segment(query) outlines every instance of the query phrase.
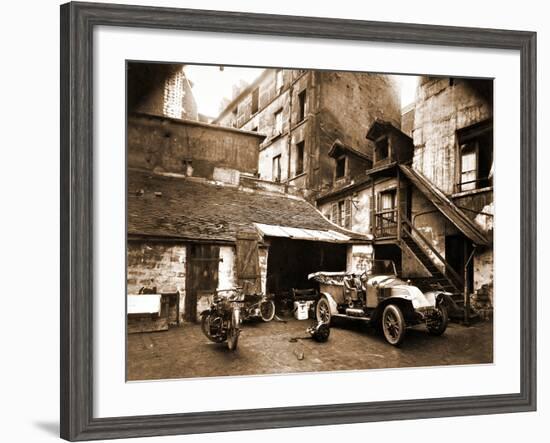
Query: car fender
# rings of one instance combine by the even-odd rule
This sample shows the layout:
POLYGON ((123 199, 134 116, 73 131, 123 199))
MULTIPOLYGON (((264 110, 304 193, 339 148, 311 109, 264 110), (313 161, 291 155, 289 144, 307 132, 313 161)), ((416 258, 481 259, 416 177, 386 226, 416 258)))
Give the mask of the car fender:
POLYGON ((453 299, 451 293, 444 291, 438 290, 440 291, 431 291, 424 293, 425 296, 436 305, 443 303, 448 307, 456 307, 456 303, 453 299))
POLYGON ((328 302, 330 309, 331 315, 338 314, 337 305, 336 301, 334 299, 331 295, 327 293, 321 292, 320 295, 325 298, 328 302))
POLYGON ((395 305, 399 307, 407 319, 415 309, 411 300, 408 298, 400 296, 392 296, 383 300, 374 310, 372 314, 371 321, 373 322, 377 322, 381 319, 384 308, 390 304, 395 305))

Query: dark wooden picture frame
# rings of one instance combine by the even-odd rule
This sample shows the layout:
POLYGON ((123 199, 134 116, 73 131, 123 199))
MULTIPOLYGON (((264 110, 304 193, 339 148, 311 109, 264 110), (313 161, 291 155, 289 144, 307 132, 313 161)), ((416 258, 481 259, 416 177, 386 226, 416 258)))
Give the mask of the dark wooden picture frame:
POLYGON ((61 437, 68 440, 82 440, 227 431, 409 419, 532 411, 536 409, 536 34, 531 32, 318 18, 87 3, 69 3, 61 6, 61 321, 61 437), (461 47, 519 50, 521 61, 521 266, 520 270, 521 336, 521 393, 447 398, 277 408, 142 416, 93 418, 93 240, 92 235, 93 209, 92 136, 93 130, 92 75, 93 31, 95 26, 110 26, 258 34, 282 36, 438 45, 461 47))

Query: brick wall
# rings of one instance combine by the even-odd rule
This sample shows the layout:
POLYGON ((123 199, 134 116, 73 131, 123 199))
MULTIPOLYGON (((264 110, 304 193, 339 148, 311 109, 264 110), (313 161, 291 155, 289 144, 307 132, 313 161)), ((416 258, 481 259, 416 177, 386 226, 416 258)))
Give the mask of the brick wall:
POLYGON ((170 293, 179 292, 180 296, 180 303, 179 310, 181 319, 184 310, 185 290, 185 272, 186 246, 183 244, 177 245, 162 243, 149 242, 145 243, 129 241, 127 251, 127 290, 129 294, 137 294, 141 287, 157 287, 157 293, 170 293))

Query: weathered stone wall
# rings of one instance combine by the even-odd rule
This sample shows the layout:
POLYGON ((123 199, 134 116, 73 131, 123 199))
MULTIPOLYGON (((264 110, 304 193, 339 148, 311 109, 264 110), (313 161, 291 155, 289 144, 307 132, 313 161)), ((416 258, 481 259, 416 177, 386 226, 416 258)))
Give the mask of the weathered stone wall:
MULTIPOLYGON (((415 188, 413 188, 412 201, 411 221, 416 229, 418 229, 422 234, 431 244, 444 259, 445 257, 445 236, 454 235, 459 233, 456 227, 446 219, 426 197, 415 188)), ((426 251, 437 264, 443 265, 431 251, 426 251)))
POLYGON ((330 187, 333 179, 334 162, 327 154, 335 139, 339 139, 344 143, 362 152, 372 154, 372 145, 365 137, 375 119, 387 120, 396 127, 400 129, 400 100, 397 86, 391 77, 378 74, 366 74, 343 72, 321 72, 320 77, 320 99, 318 120, 319 168, 318 188, 330 187))
POLYGON ((346 271, 355 273, 360 274, 369 270, 373 260, 374 256, 374 251, 372 245, 349 245, 347 249, 347 256, 346 271))
POLYGON ((280 154, 281 182, 285 181, 289 178, 288 167, 289 163, 288 148, 288 136, 282 136, 267 146, 261 149, 259 153, 259 159, 258 170, 260 179, 265 180, 273 181, 275 180, 273 168, 273 158, 280 154))
POLYGON ((474 261, 473 265, 474 271, 474 296, 472 302, 474 306, 479 309, 489 308, 493 306, 493 288, 494 270, 493 247, 480 249, 474 256, 474 261))
POLYGON ((493 190, 491 189, 483 189, 478 191, 471 191, 463 193, 460 196, 453 198, 454 203, 463 210, 464 214, 477 223, 480 228, 487 234, 492 235, 493 225, 493 215, 494 211, 493 190))
POLYGON ((130 115, 128 121, 128 167, 198 176, 213 179, 215 167, 230 169, 248 173, 256 173, 258 161, 258 148, 261 138, 257 134, 234 130, 197 122, 179 120, 143 115, 130 115))
POLYGON ((386 120, 400 128, 400 103, 397 86, 390 76, 340 72, 283 70, 284 83, 281 89, 276 88, 277 70, 269 70, 220 115, 215 124, 238 127, 248 130, 256 130, 267 137, 262 144, 259 159, 259 177, 266 180, 272 179, 272 158, 281 153, 281 181, 290 180, 293 186, 316 191, 332 186, 334 162, 328 155, 328 151, 337 138, 359 150, 369 153, 371 149, 365 135, 375 118, 386 120), (295 168, 296 143, 305 141, 304 172, 297 175, 295 168), (252 90, 259 87, 259 111, 252 115, 252 90), (304 120, 300 120, 299 94, 306 89, 304 120), (282 131, 275 128, 275 113, 282 109, 282 131))
POLYGON ((474 81, 466 79, 434 78, 426 77, 421 80, 417 92, 417 96, 414 119, 413 137, 415 148, 413 167, 420 172, 440 189, 444 192, 449 194, 453 193, 459 167, 456 135, 456 131, 492 117, 492 86, 485 84, 483 89, 474 81))
POLYGON ((328 220, 335 222, 332 218, 332 205, 345 198, 352 198, 351 215, 351 230, 363 234, 371 234, 371 188, 370 186, 333 199, 327 200, 317 206, 319 210, 328 220))
POLYGON ((133 62, 128 64, 127 72, 128 76, 128 108, 130 113, 137 112, 176 118, 198 120, 198 112, 197 105, 192 92, 192 87, 185 74, 184 67, 180 65, 157 63, 137 63, 133 62))
POLYGON ((139 242, 129 241, 127 248, 127 290, 129 294, 138 294, 141 287, 156 287, 156 293, 171 293, 180 292, 180 304, 179 308, 180 318, 182 318, 185 304, 185 273, 186 247, 183 243, 178 245, 155 242, 139 242))

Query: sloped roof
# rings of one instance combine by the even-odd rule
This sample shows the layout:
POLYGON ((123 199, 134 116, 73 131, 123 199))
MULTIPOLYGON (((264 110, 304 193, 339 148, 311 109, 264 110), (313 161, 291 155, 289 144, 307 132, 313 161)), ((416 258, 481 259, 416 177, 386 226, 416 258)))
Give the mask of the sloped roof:
POLYGON ((328 153, 329 156, 335 158, 341 155, 342 152, 350 153, 356 156, 368 161, 372 161, 372 157, 371 153, 366 153, 358 150, 352 147, 341 142, 340 140, 336 139, 332 145, 328 153))
POLYGON ((488 245, 490 240, 476 223, 469 219, 449 198, 422 175, 407 165, 399 164, 400 168, 411 182, 432 202, 437 209, 467 237, 473 242, 478 245, 488 245))
POLYGON ((365 137, 369 140, 374 141, 379 138, 379 137, 392 131, 398 133, 407 138, 411 139, 411 137, 406 134, 396 127, 390 122, 380 119, 376 119, 371 126, 365 137))
POLYGON ((327 220, 313 205, 299 198, 234 186, 220 185, 201 179, 163 176, 144 171, 128 170, 128 235, 173 238, 196 240, 210 240, 234 242, 238 232, 259 232, 255 224, 271 225, 319 231, 334 232, 345 236, 348 240, 334 236, 336 242, 357 241, 361 242, 370 241, 369 237, 343 229, 327 220))

